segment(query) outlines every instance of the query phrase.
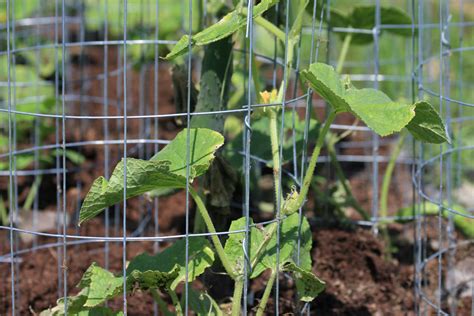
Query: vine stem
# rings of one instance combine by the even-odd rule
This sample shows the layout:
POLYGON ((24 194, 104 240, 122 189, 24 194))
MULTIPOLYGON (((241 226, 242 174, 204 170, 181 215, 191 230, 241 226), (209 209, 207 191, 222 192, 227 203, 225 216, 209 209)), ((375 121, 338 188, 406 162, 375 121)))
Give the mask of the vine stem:
POLYGON ((241 306, 242 293, 243 293, 244 280, 240 278, 236 280, 235 281, 234 290, 232 302, 232 316, 240 316, 241 306))
POLYGON ((266 308, 266 306, 272 290, 274 282, 276 278, 276 271, 274 270, 273 269, 270 277, 267 282, 265 290, 261 300, 258 306, 256 316, 263 316, 263 314, 266 308))
POLYGON ((343 43, 338 60, 336 71, 338 73, 340 73, 341 72, 347 56, 348 50, 350 46, 352 39, 352 33, 348 33, 345 37, 343 43))
POLYGON ((380 201, 380 214, 382 218, 386 218, 388 214, 387 215, 388 201, 388 193, 393 173, 397 159, 400 154, 402 148, 407 134, 406 134, 405 130, 401 133, 395 148, 390 157, 390 159, 385 171, 381 190, 380 201))
POLYGON ((336 112, 331 111, 325 123, 318 136, 316 145, 312 153, 308 168, 306 171, 302 186, 298 198, 297 203, 300 208, 303 204, 306 198, 316 165, 319 156, 323 145, 325 137, 329 131, 330 127, 336 116, 336 112))
POLYGON ((167 288, 167 291, 171 298, 174 306, 175 306, 175 311, 176 315, 181 316, 183 316, 184 315, 182 309, 181 304, 176 294, 171 288, 167 288))
POLYGON ((356 199, 353 195, 347 183, 347 179, 345 176, 341 166, 337 158, 335 149, 335 145, 333 141, 328 141, 327 146, 328 150, 332 165, 333 165, 338 178, 340 180, 347 197, 351 204, 359 214, 365 220, 369 220, 370 218, 369 214, 362 208, 356 199))
POLYGON ((277 116, 276 109, 270 109, 269 118, 271 145, 272 152, 273 168, 273 176, 274 180, 275 196, 277 200, 280 194, 280 182, 279 180, 280 164, 279 145, 277 116))
POLYGON ((277 37, 283 43, 285 43, 285 38, 286 36, 284 32, 280 30, 277 26, 272 23, 264 18, 260 16, 256 17, 254 17, 254 22, 261 26, 269 32, 277 37))
POLYGON ((196 204, 202 218, 211 236, 210 236, 220 260, 226 272, 232 279, 236 280, 237 276, 234 271, 225 252, 214 225, 207 209, 204 203, 198 193, 189 185, 189 192, 194 200, 196 204))

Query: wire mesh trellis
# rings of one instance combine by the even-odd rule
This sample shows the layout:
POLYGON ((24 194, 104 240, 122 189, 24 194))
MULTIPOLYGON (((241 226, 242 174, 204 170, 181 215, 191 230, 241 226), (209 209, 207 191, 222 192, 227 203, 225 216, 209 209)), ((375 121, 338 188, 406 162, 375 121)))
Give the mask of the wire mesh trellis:
MULTIPOLYGON (((81 204, 93 180, 99 176, 109 179, 115 166, 122 158, 125 166, 123 180, 126 188, 127 156, 148 160, 196 117, 225 121, 227 130, 231 135, 233 122, 241 136, 241 145, 234 148, 239 157, 241 173, 234 198, 226 208, 224 219, 238 214, 245 217, 244 241, 248 240, 253 218, 258 218, 262 224, 282 221, 279 212, 270 217, 273 209, 280 210, 282 187, 275 202, 254 203, 265 194, 262 184, 268 177, 268 157, 261 157, 255 146, 260 147, 254 112, 272 104, 259 104, 254 69, 256 65, 266 70, 262 90, 276 88, 284 78, 289 57, 286 50, 293 11, 292 1, 278 1, 274 11, 274 23, 282 26, 286 45, 278 45, 278 40, 264 32, 251 14, 247 15, 245 28, 233 47, 235 73, 242 77, 234 83, 232 107, 199 112, 194 109, 192 82, 197 82, 203 60, 199 51, 183 56, 181 78, 176 78, 179 71, 160 58, 184 34, 192 35, 204 26, 215 23, 215 7, 229 4, 225 1, 182 1, 122 0, 80 1, 2 0, 1 65, 1 186, 2 238, 0 262, 2 273, 2 314, 23 314, 53 306, 56 299, 76 293, 77 274, 95 261, 106 268, 125 276, 128 260, 141 251, 158 253, 175 240, 185 240, 185 262, 190 261, 189 242, 194 238, 213 234, 192 230, 197 225, 188 187, 174 195, 144 196, 107 208, 103 218, 77 227, 81 204), (33 294, 25 290, 44 279, 52 279, 54 284, 33 294), (34 260, 45 264, 31 265, 34 260)), ((438 104, 452 138, 450 145, 437 146, 413 144, 414 155, 406 145, 399 157, 390 203, 404 205, 414 202, 414 223, 413 254, 415 302, 411 309, 419 314, 463 315, 468 308, 473 315, 474 286, 469 235, 463 238, 457 229, 472 218, 472 201, 466 197, 474 195, 468 179, 471 173, 470 113, 474 97, 470 88, 473 14, 472 1, 380 1, 359 1, 363 5, 375 5, 374 28, 330 27, 331 9, 352 5, 351 1, 318 1, 309 3, 308 18, 302 31, 287 89, 283 90, 281 121, 280 140, 291 139, 289 147, 279 146, 280 159, 289 152, 290 166, 279 165, 278 180, 300 187, 309 158, 307 154, 298 155, 298 147, 312 148, 314 140, 310 138, 309 123, 311 116, 324 120, 326 105, 299 81, 299 72, 315 60, 337 65, 347 35, 367 35, 373 38, 369 46, 352 47, 342 70, 358 85, 382 89, 392 96, 412 100, 428 96, 438 104), (382 24, 381 7, 392 4, 408 12, 414 22, 410 25, 382 24), (384 30, 405 28, 413 31, 410 39, 383 35, 384 30), (404 175, 412 168, 414 191, 404 175), (298 116, 303 118, 303 128, 298 130, 298 116), (301 133, 301 144, 296 143, 297 133, 301 133)), ((347 174, 354 168, 364 170, 351 178, 352 190, 365 192, 363 205, 369 212, 368 218, 352 217, 352 221, 378 235, 386 223, 401 214, 380 211, 382 173, 390 159, 389 149, 398 141, 394 138, 380 138, 367 127, 353 123, 353 118, 342 118, 330 127, 336 133, 353 132, 349 140, 337 144, 335 155, 347 174)), ((159 307, 146 296, 134 301, 124 281, 121 299, 108 304, 129 314, 159 314, 159 307)), ((273 286, 274 314, 285 313, 284 272, 280 270, 273 286)), ((248 314, 256 304, 255 291, 249 282, 244 282, 241 313, 248 314)), ((333 179, 339 176, 328 153, 319 158, 322 178, 333 179)), ((193 289, 184 281, 182 303, 185 313, 191 310, 188 293, 193 289)), ((201 282, 231 288, 216 273, 201 282)), ((190 179, 190 140, 188 128, 185 178, 190 179)), ((317 313, 318 305, 296 305, 301 313, 317 313)), ((315 210, 305 208, 305 214, 316 222, 315 210)), ((258 2, 242 1, 251 13, 258 2)), ((322 192, 330 197, 331 185, 326 181, 322 192)), ((223 238, 234 232, 222 228, 217 234, 223 238)), ((251 272, 245 264, 245 281, 251 272)))

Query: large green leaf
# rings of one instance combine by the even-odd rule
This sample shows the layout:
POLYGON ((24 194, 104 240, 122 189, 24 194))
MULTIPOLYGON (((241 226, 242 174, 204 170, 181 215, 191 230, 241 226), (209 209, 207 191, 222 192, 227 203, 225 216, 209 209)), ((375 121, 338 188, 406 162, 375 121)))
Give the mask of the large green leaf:
POLYGON ((415 115, 414 109, 414 105, 406 104, 392 101, 389 97, 379 90, 373 89, 357 89, 351 88, 346 91, 344 98, 350 106, 351 112, 357 116, 370 128, 380 135, 383 136, 389 135, 402 129, 410 122, 415 115))
MULTIPOLYGON (((187 52, 190 40, 191 41, 191 45, 195 45, 202 46, 219 40, 229 36, 245 26, 247 22, 247 17, 244 13, 234 10, 226 15, 218 22, 200 32, 194 35, 189 39, 188 35, 183 36, 176 44, 171 51, 165 58, 169 60, 173 59, 187 52)), ((276 4, 279 0, 263 0, 253 8, 253 18, 257 17, 261 15, 271 7, 276 4)))
MULTIPOLYGON (((170 167, 171 163, 168 161, 150 161, 128 158, 126 171, 127 173, 127 194, 126 198, 134 197, 159 188, 184 188, 186 185, 186 177, 171 172, 170 167)), ((124 166, 123 160, 116 166, 108 182, 104 177, 97 178, 93 183, 81 207, 79 218, 79 224, 96 216, 105 208, 123 201, 124 166)))
MULTIPOLYGON (((138 159, 128 158, 126 171, 127 175, 127 182, 126 199, 154 190, 161 189, 186 188, 186 150, 187 130, 179 132, 175 139, 148 161, 138 159)), ((79 224, 98 215, 105 208, 123 201, 124 165, 122 160, 114 169, 109 181, 102 177, 96 178, 82 205, 79 218, 79 224)), ((190 182, 196 177, 205 173, 213 159, 215 151, 224 143, 223 135, 209 129, 201 128, 199 129, 190 129, 190 155, 189 160, 190 182)))
POLYGON ((298 296, 300 300, 306 302, 310 302, 320 294, 325 288, 325 282, 321 280, 316 276, 312 273, 310 269, 303 269, 291 262, 284 265, 284 269, 291 272, 295 280, 298 296))
POLYGON ((447 142, 449 141, 449 137, 446 133, 445 126, 443 121, 434 107, 429 103, 425 101, 422 101, 415 103, 415 116, 411 122, 407 126, 407 128, 416 139, 422 141, 432 143, 438 143, 436 144, 447 142))
MULTIPOLYGON (((215 151, 224 144, 224 137, 219 133, 210 129, 204 128, 193 128, 189 130, 190 135, 189 144, 189 172, 190 180, 205 173, 215 156, 215 151)), ((171 142, 149 160, 152 161, 170 161, 169 170, 174 174, 185 177, 186 176, 187 154, 187 130, 185 129, 179 133, 172 142, 171 142)))
POLYGON ((336 112, 350 112, 361 119, 366 125, 378 134, 382 136, 386 136, 399 131, 405 127, 418 139, 427 142, 440 143, 448 139, 444 131, 444 124, 439 116, 429 103, 425 102, 420 102, 412 105, 393 101, 381 91, 373 89, 358 89, 349 84, 344 84, 340 77, 332 67, 322 63, 311 64, 308 70, 303 70, 301 75, 320 96, 332 106, 336 112))
POLYGON ((188 282, 192 281, 198 276, 204 272, 206 268, 210 267, 214 260, 214 253, 207 239, 200 237, 193 237, 188 240, 189 262, 186 263, 186 239, 181 239, 157 255, 151 256, 145 253, 134 258, 127 267, 127 275, 131 274, 135 271, 143 272, 148 271, 154 271, 169 272, 174 270, 176 265, 179 269, 179 272, 170 285, 170 289, 174 290, 179 283, 185 280, 186 269, 186 265, 188 266, 188 282))
MULTIPOLYGON (((299 262, 299 265, 305 269, 311 269, 311 257, 310 252, 312 245, 312 236, 308 221, 304 216, 300 218, 299 213, 294 213, 281 221, 280 228, 280 237, 278 242, 277 234, 274 234, 272 239, 269 241, 262 258, 262 262, 267 268, 274 269, 276 268, 277 252, 277 246, 280 250, 279 257, 279 263, 280 267, 289 262, 299 262), (300 245, 299 258, 297 258, 298 252, 298 238, 300 241, 300 245)), ((268 225, 265 229, 266 232, 270 231, 272 226, 277 224, 275 223, 268 225)))
MULTIPOLYGON (((224 250, 231 264, 234 268, 234 270, 238 275, 243 274, 245 263, 246 265, 244 254, 244 244, 245 232, 241 232, 237 233, 231 233, 225 244, 224 250)), ((249 252, 249 261, 253 263, 258 250, 264 239, 264 234, 263 230, 254 226, 253 221, 249 218, 249 225, 251 225, 249 232, 249 238, 250 240, 248 244, 249 252)), ((246 226, 246 218, 242 217, 232 222, 228 231, 236 231, 245 230, 246 226)), ((254 278, 261 274, 266 268, 260 261, 254 268, 250 277, 254 278)))

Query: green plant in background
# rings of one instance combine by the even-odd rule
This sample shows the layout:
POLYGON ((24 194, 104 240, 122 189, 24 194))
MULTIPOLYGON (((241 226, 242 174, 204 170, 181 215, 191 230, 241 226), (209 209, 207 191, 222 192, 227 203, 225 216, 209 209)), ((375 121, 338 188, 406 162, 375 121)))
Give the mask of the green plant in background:
MULTIPOLYGON (((54 120, 49 117, 40 117, 36 115, 47 114, 53 114, 57 105, 54 86, 51 82, 44 79, 53 76, 56 70, 56 66, 53 49, 46 49, 39 51, 26 51, 12 59, 10 63, 10 80, 13 82, 8 92, 7 84, 0 89, 0 106, 4 111, 0 112, 0 153, 6 153, 9 149, 8 121, 9 115, 6 111, 8 107, 9 93, 13 106, 12 110, 19 112, 18 114, 11 114, 15 130, 14 146, 20 149, 27 144, 34 144, 39 147, 47 140, 48 136, 54 133, 54 120)), ((62 155, 62 149, 55 150, 43 150, 36 153, 30 152, 19 154, 14 157, 15 170, 24 170, 32 166, 37 158, 40 168, 54 164, 56 155, 62 155)), ((42 175, 37 175, 21 209, 27 211, 31 210, 32 205, 42 180, 42 175)), ((0 61, 0 82, 8 82, 7 56, 1 56, 0 61)), ((84 161, 84 157, 80 153, 66 149, 65 154, 68 160, 78 165, 84 161)), ((4 224, 8 223, 8 209, 0 196, 0 221, 4 224)), ((7 170, 11 167, 9 161, 4 159, 0 164, 0 170, 7 170)))
MULTIPOLYGON (((325 283, 313 274, 311 259, 312 235, 307 219, 299 216, 298 211, 305 203, 320 152, 329 134, 330 125, 339 113, 351 113, 379 135, 386 136, 400 131, 405 128, 418 139, 425 142, 436 142, 447 138, 443 123, 431 105, 424 101, 411 104, 393 101, 381 91, 373 89, 357 89, 347 80, 343 80, 330 65, 316 63, 301 72, 302 79, 330 105, 329 114, 324 124, 309 122, 311 136, 316 142, 300 189, 292 188, 285 197, 280 180, 281 164, 290 158, 284 149, 289 147, 287 139, 280 139, 281 107, 293 65, 295 48, 298 43, 308 0, 297 0, 290 32, 286 34, 262 15, 279 0, 261 0, 253 9, 253 20, 286 44, 285 77, 277 91, 261 94, 261 101, 275 105, 255 112, 261 118, 254 124, 261 133, 261 154, 268 159, 274 174, 275 200, 277 205, 275 222, 262 226, 244 217, 233 221, 228 229, 230 233, 223 244, 217 233, 214 221, 205 202, 195 187, 196 179, 206 176, 225 141, 221 134, 223 123, 211 126, 205 119, 193 119, 190 123, 192 128, 183 130, 172 141, 149 160, 126 158, 126 171, 124 169, 124 160, 117 165, 109 179, 102 177, 95 180, 83 203, 80 214, 80 224, 95 217, 108 207, 124 201, 124 173, 126 173, 126 199, 156 190, 169 189, 187 189, 196 204, 198 213, 210 236, 211 244, 203 237, 189 238, 189 262, 184 262, 185 243, 182 239, 155 256, 143 254, 132 259, 127 267, 126 275, 116 276, 94 264, 87 270, 78 286, 80 290, 79 294, 68 298, 68 312, 74 314, 99 312, 112 315, 118 314, 103 305, 107 300, 121 295, 125 280, 128 293, 140 290, 150 292, 163 313, 170 314, 167 306, 158 292, 167 293, 173 302, 176 314, 183 314, 182 302, 175 291, 178 284, 187 281, 191 283, 218 259, 225 272, 235 283, 232 301, 232 315, 240 315, 245 275, 251 279, 259 277, 265 270, 269 270, 270 276, 257 309, 257 315, 263 315, 279 271, 286 271, 294 277, 299 301, 310 302, 325 288, 325 283), (249 223, 249 240, 245 240, 247 223, 249 223), (283 145, 283 157, 278 153, 283 145)), ((190 37, 184 35, 165 58, 172 59, 188 52, 189 45, 210 47, 245 28, 248 13, 240 1, 234 10, 229 12, 217 23, 190 37)), ((225 72, 219 76, 217 69, 207 66, 201 76, 201 89, 195 111, 202 111, 214 105, 220 110, 226 103, 225 91, 229 81, 225 72)), ((195 291, 190 285, 188 300, 190 308, 199 314, 207 314, 210 309, 216 315, 222 313, 217 303, 207 293, 195 291)), ((56 307, 43 312, 43 315, 64 315, 64 299, 60 299, 56 307)), ((261 91, 258 80, 253 80, 257 91, 261 91)), ((238 150, 238 145, 231 142, 229 148, 238 150)), ((258 69, 253 69, 254 77, 258 77, 258 69)), ((231 59, 230 52, 222 63, 231 59)), ((218 48, 207 52, 222 51, 218 48)))

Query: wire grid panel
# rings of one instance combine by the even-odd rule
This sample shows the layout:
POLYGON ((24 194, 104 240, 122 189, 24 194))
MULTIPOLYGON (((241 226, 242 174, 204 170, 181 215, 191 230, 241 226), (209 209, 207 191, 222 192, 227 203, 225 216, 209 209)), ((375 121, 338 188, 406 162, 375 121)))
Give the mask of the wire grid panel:
MULTIPOLYGON (((243 144, 240 151, 242 174, 239 191, 242 195, 228 207, 246 217, 245 233, 250 231, 252 217, 259 218, 262 211, 252 203, 256 182, 269 159, 253 153, 253 111, 270 104, 258 104, 252 69, 254 63, 262 64, 268 73, 264 88, 278 88, 288 57, 272 38, 273 49, 267 49, 255 39, 261 31, 250 14, 246 22, 245 40, 234 48, 234 58, 243 77, 242 96, 232 109, 200 113, 193 111, 191 83, 199 73, 201 65, 199 53, 183 57, 183 102, 177 108, 169 64, 158 58, 179 39, 177 34, 191 34, 209 19, 207 0, 197 7, 194 1, 94 1, 76 1, 4 0, 7 16, 2 25, 2 68, 6 70, 2 83, 2 130, 8 134, 0 157, 6 168, 1 170, 3 196, 8 215, 1 228, 9 243, 2 247, 0 263, 9 273, 5 313, 18 314, 28 312, 28 301, 20 287, 32 277, 22 268, 29 259, 48 257, 44 276, 55 280, 55 298, 69 296, 78 279, 72 271, 83 270, 94 261, 113 272, 125 274, 127 262, 140 251, 157 252, 179 239, 186 242, 186 262, 189 261, 189 240, 198 236, 211 236, 206 232, 194 232, 194 207, 187 189, 170 197, 139 197, 106 209, 102 218, 78 227, 78 216, 81 204, 93 180, 100 176, 109 178, 116 164, 123 159, 126 180, 127 157, 149 159, 173 138, 179 130, 189 125, 193 117, 239 117, 243 144), (31 12, 21 12, 31 7, 31 12)), ((380 1, 364 1, 378 7, 374 29, 324 28, 322 21, 330 16, 316 6, 320 1, 314 1, 312 24, 302 29, 302 45, 296 50, 298 56, 285 93, 281 123, 296 112, 308 121, 312 111, 322 116, 326 107, 298 82, 298 72, 317 59, 336 65, 343 41, 338 38, 343 34, 371 34, 374 39, 363 58, 349 56, 342 71, 351 74, 352 80, 364 86, 400 90, 409 99, 413 93, 410 81, 413 68, 412 59, 414 47, 412 39, 399 41, 404 53, 381 52, 382 42, 390 40, 380 35, 382 29, 395 26, 380 24, 380 1)), ((380 153, 380 148, 393 140, 380 139, 365 126, 353 126, 352 121, 342 120, 331 126, 334 132, 354 130, 362 136, 340 145, 338 155, 340 161, 364 164, 372 171, 364 183, 370 188, 370 219, 357 222, 372 228, 376 234, 379 219, 385 219, 379 212, 380 165, 390 159, 380 153)), ((292 168, 280 168, 279 180, 300 185, 308 159, 307 155, 297 157, 295 143, 291 149, 294 154, 292 168)), ((122 300, 111 304, 124 312, 131 311, 138 305, 130 297, 124 282, 122 300)), ((277 6, 284 32, 288 35, 290 1, 281 1, 277 6)), ((252 289, 245 283, 242 303, 244 314, 254 305, 252 289)), ((413 1, 395 2, 415 17, 413 1)), ((280 279, 276 278, 273 294, 277 302, 280 297, 280 279)), ((305 148, 311 144, 306 124, 303 141, 305 148)), ((409 157, 400 159, 400 165, 409 165, 413 161, 409 157)), ((144 297, 152 308, 153 313, 158 314, 158 307, 144 297)), ((421 256, 416 267, 422 271, 424 262, 421 256)), ((254 2, 245 2, 249 11, 253 10, 254 2)), ((217 234, 225 236, 232 232, 223 229, 217 234)), ((189 311, 189 303, 185 294, 184 309, 189 311)), ((309 304, 300 308, 310 314, 309 304)), ((191 291, 186 282, 182 293, 191 291)), ((321 163, 329 162, 329 157, 322 156, 321 163)), ((276 205, 278 210, 282 201, 278 198, 276 205)), ((423 77, 417 77, 423 88, 423 77)), ((426 25, 418 25, 418 29, 426 29, 426 25)), ((187 142, 187 162, 190 154, 187 142)), ((335 4, 324 1, 327 7, 335 4)), ((419 244, 423 241, 420 229, 419 244)), ((427 35, 420 31, 419 38, 427 35)), ((276 303, 275 314, 280 312, 276 303)), ((419 64, 427 57, 422 55, 419 64)))
POLYGON ((473 202, 471 198, 474 192, 468 174, 472 173, 472 143, 467 136, 472 122, 474 95, 472 91, 472 77, 466 76, 472 68, 472 36, 468 35, 472 31, 473 19, 470 9, 473 5, 472 1, 418 1, 417 5, 418 17, 418 26, 417 83, 420 97, 429 97, 438 101, 439 110, 444 116, 452 140, 449 145, 439 146, 416 146, 417 166, 413 179, 417 190, 416 267, 415 284, 418 301, 417 313, 436 313, 440 315, 474 315, 474 275, 472 269, 472 237, 473 202))

